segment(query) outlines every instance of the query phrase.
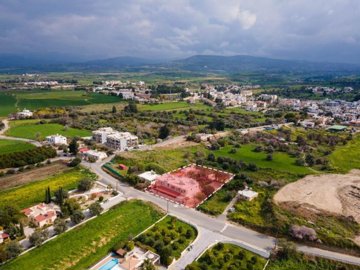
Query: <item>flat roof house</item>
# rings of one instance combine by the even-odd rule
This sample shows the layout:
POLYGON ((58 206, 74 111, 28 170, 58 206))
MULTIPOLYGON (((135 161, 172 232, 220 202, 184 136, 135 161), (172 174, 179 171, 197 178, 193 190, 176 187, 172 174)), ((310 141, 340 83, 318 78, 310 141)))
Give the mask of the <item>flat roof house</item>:
POLYGON ((107 140, 107 136, 117 131, 114 130, 110 127, 104 127, 92 132, 93 136, 93 139, 98 143, 105 144, 107 140))
POLYGON ((239 198, 245 200, 250 201, 254 199, 258 196, 258 193, 250 189, 246 188, 244 190, 238 191, 238 194, 239 198))
POLYGON ((69 144, 67 142, 67 138, 64 136, 57 134, 55 135, 51 135, 46 137, 46 141, 50 144, 55 145, 65 145, 69 144))
POLYGON ((16 114, 17 118, 21 119, 28 118, 32 117, 33 116, 33 112, 29 111, 31 110, 24 109, 23 111, 19 112, 16 114))
POLYGON ((83 151, 85 150, 81 151, 81 152, 83 159, 87 160, 92 159, 96 161, 102 160, 106 158, 107 158, 107 154, 104 152, 95 150, 91 150, 83 151))
POLYGON ((93 138, 97 143, 101 143, 104 144, 113 149, 122 151, 133 148, 138 146, 138 137, 128 132, 121 132, 113 130, 111 127, 104 127, 106 128, 101 128, 95 131, 93 131, 93 138))
POLYGON ((151 170, 152 171, 147 171, 143 173, 138 175, 138 177, 142 179, 151 183, 152 182, 156 180, 160 175, 159 175, 155 172, 151 170))

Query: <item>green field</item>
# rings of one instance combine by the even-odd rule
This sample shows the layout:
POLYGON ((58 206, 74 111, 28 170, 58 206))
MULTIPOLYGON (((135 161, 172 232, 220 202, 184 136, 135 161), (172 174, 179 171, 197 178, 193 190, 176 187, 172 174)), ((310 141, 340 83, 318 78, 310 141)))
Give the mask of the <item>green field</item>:
POLYGON ((95 180, 96 176, 85 169, 79 168, 75 168, 69 171, 55 175, 44 180, 39 181, 28 184, 18 187, 6 190, 0 191, 0 206, 9 205, 13 205, 18 207, 21 209, 28 207, 41 202, 44 200, 45 189, 49 186, 52 192, 61 187, 68 190, 76 188, 79 181, 84 178, 91 178, 95 180))
POLYGON ((211 270, 263 270, 267 260, 251 252, 232 244, 227 244, 219 243, 205 252, 199 259, 186 267, 186 270, 200 270, 204 269, 211 270))
POLYGON ((55 123, 38 124, 39 120, 17 120, 10 122, 10 129, 6 131, 6 135, 14 137, 24 138, 31 139, 43 139, 47 136, 56 134, 60 134, 67 137, 73 137, 77 136, 82 137, 90 136, 91 132, 87 130, 82 130, 73 128, 65 127, 59 124, 55 123), (36 137, 38 133, 39 137, 36 137))
POLYGON ((170 102, 158 104, 154 104, 138 105, 138 109, 141 111, 162 111, 181 110, 195 109, 198 110, 205 110, 211 108, 211 107, 201 103, 191 104, 184 101, 180 101, 178 102, 170 102))
POLYGON ((41 246, 0 267, 0 269, 8 270, 31 269, 38 270, 53 269, 65 270, 67 269, 78 270, 86 269, 95 264, 108 254, 113 246, 118 242, 127 240, 129 236, 138 234, 158 220, 162 215, 150 205, 140 201, 123 202, 107 212, 83 225, 63 234, 41 246))
POLYGON ((94 93, 87 93, 84 91, 56 90, 30 90, 25 92, 16 91, 12 92, 0 93, 0 117, 3 117, 22 109, 26 108, 32 110, 34 110, 45 107, 54 107, 77 106, 82 106, 94 104, 118 103, 121 99, 116 96, 111 96, 94 93))
POLYGON ((0 118, 3 117, 5 117, 16 110, 15 103, 16 105, 16 100, 15 96, 8 93, 0 93, 0 118))
POLYGON ((1 140, 0 138, 0 155, 3 154, 18 152, 27 150, 35 148, 35 146, 29 143, 19 141, 11 140, 1 140))
POLYGON ((21 109, 25 108, 33 110, 44 107, 76 106, 80 106, 93 104, 106 103, 110 103, 119 102, 120 98, 116 96, 110 96, 94 93, 87 93, 84 91, 55 90, 51 91, 47 90, 38 91, 22 92, 16 94, 17 102, 17 107, 21 109))
POLYGON ((240 149, 237 149, 237 153, 229 153, 232 148, 231 146, 226 146, 220 149, 213 152, 215 156, 219 156, 228 157, 237 160, 241 160, 247 163, 253 163, 262 168, 270 168, 274 170, 281 171, 289 171, 295 174, 306 175, 315 172, 306 167, 300 166, 295 165, 295 158, 290 157, 288 154, 280 152, 273 153, 273 161, 267 161, 266 158, 267 154, 264 152, 254 152, 256 145, 248 144, 250 145, 242 145, 240 149))
POLYGON ((331 153, 329 157, 329 160, 332 167, 337 171, 343 173, 345 173, 352 169, 360 169, 360 135, 357 135, 354 139, 349 142, 344 146, 340 146, 336 148, 336 150, 331 153))

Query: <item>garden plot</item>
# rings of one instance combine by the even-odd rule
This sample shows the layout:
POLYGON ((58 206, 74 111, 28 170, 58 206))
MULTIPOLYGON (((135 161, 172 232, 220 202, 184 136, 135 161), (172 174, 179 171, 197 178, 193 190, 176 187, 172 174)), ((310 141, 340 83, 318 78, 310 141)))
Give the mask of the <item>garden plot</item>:
POLYGON ((99 201, 99 202, 103 202, 108 200, 114 196, 113 190, 107 186, 97 181, 96 181, 94 185, 89 191, 83 192, 76 190, 69 192, 69 197, 71 198, 75 198, 76 200, 80 205, 82 209, 86 209, 93 203, 99 201))

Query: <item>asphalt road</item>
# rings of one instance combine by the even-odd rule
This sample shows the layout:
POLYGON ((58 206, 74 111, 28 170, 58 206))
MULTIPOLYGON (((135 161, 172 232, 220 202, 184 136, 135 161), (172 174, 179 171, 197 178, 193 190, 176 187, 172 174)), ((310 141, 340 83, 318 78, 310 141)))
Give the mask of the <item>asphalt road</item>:
MULTIPOLYGON (((183 206, 172 203, 162 198, 156 196, 150 193, 139 191, 119 181, 105 172, 101 168, 102 164, 98 163, 84 163, 84 165, 88 167, 99 176, 99 180, 106 184, 109 184, 123 193, 124 197, 127 199, 135 198, 151 202, 169 212, 169 214, 173 215, 193 225, 198 228, 211 232, 214 240, 225 238, 230 239, 245 248, 267 258, 275 245, 275 238, 262 234, 239 225, 234 225, 229 223, 222 219, 218 219, 207 215, 193 209, 190 209, 183 206)), ((360 258, 344 254, 307 246, 301 245, 297 245, 300 252, 311 255, 348 263, 360 266, 360 258)), ((105 162, 112 159, 109 157, 105 162)))

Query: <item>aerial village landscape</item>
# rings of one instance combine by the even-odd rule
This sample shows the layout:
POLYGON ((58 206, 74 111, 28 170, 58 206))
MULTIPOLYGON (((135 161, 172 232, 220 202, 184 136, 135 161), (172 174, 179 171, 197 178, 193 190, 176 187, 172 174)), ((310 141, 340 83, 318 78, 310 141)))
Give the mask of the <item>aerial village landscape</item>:
MULTIPOLYGON (((338 46, 333 54, 322 42, 303 49, 303 42, 289 54, 291 47, 287 42, 267 51, 253 40, 269 34, 259 32, 265 24, 289 17, 288 28, 274 23, 274 27, 300 35, 307 20, 287 15, 286 8, 309 19, 323 19, 325 13, 310 18, 306 5, 283 3, 270 7, 265 2, 256 8, 248 1, 224 1, 227 3, 198 4, 187 2, 139 1, 109 4, 91 0, 86 8, 76 1, 68 5, 45 3, 26 3, 21 17, 11 13, 22 5, 16 1, 0 4, 0 14, 9 14, 0 46, 0 270, 44 269, 142 270, 360 270, 360 66, 355 41, 346 39, 350 56, 340 53, 338 46), (215 42, 199 35, 197 28, 207 31, 210 26, 215 42), (30 49, 39 45, 44 42, 43 55, 32 54, 30 49), (59 46, 49 41, 49 34, 55 32, 59 46), (34 38, 27 33, 36 26, 39 31, 34 38), (136 23, 139 14, 152 19, 136 23), (170 24, 168 35, 157 32, 170 24), (116 26, 108 37, 107 28, 112 26, 116 26), (72 34, 70 40, 59 29, 72 34), (22 40, 17 37, 16 30, 24 34, 22 40), (99 47, 99 36, 107 47, 99 47), (254 42, 245 48, 245 39, 254 42), (187 19, 176 13, 182 9, 187 19), (29 23, 19 28, 21 19, 29 23), (165 40, 175 43, 167 48, 165 40), (228 35, 221 31, 228 27, 228 35), (19 47, 10 40, 18 40, 19 47)), ((351 12, 340 21, 342 4, 329 1, 319 8, 339 24, 349 25, 356 14, 351 12)), ((332 42, 318 33, 311 32, 314 38, 320 36, 330 44, 338 44, 338 35, 332 42)), ((319 29, 336 30, 327 20, 319 29)), ((359 3, 349 0, 355 11, 360 9, 359 3)), ((297 45, 291 34, 286 39, 297 45)))

